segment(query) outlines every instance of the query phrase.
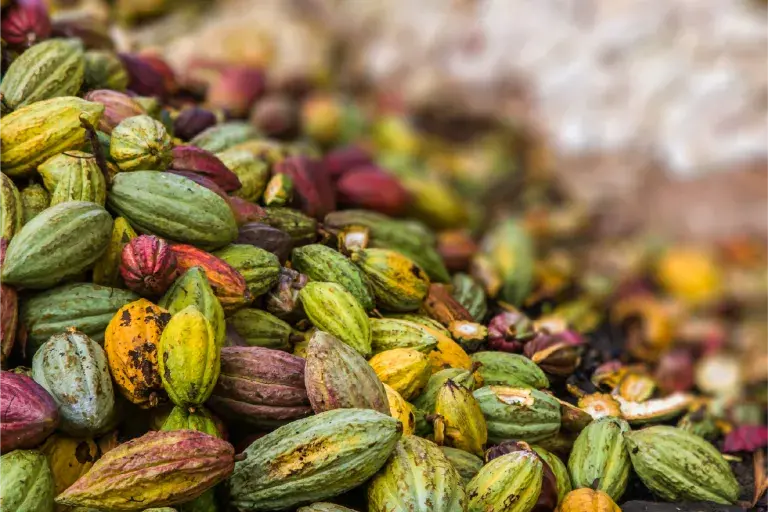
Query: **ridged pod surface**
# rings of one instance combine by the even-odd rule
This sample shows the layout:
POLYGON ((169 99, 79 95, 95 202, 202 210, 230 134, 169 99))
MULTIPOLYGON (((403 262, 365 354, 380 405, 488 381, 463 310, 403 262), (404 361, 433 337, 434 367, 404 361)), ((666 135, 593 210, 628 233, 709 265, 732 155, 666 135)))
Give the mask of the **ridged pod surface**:
POLYGON ((372 409, 385 414, 389 414, 389 406, 386 392, 380 379, 364 358, 353 349, 333 336, 321 331, 316 331, 310 338, 306 356, 305 383, 309 399, 315 413, 341 408, 372 409))
POLYGON ((285 425, 253 442, 245 451, 246 459, 236 463, 235 470, 229 481, 230 494, 233 505, 244 511, 280 510, 338 495, 363 483, 384 465, 401 436, 402 426, 396 419, 369 409, 335 409, 285 425))
POLYGON ((728 463, 714 446, 700 437, 675 427, 658 425, 624 434, 633 468, 644 484, 656 495, 668 501, 709 501, 721 504, 732 504, 738 499, 740 491, 738 483, 728 463))
POLYGON ((487 428, 485 418, 476 400, 469 390, 449 379, 438 392, 436 400, 435 413, 441 417, 435 422, 436 438, 443 436, 445 444, 461 449, 479 456, 483 455, 487 437, 487 428), (445 430, 438 433, 438 424, 445 430))
POLYGON ((481 253, 485 255, 500 280, 501 285, 497 295, 499 299, 514 305, 520 305, 532 289, 534 273, 534 248, 530 236, 524 229, 520 223, 513 219, 509 219, 500 223, 490 232, 486 236, 481 245, 481 253))
POLYGON ((79 148, 86 142, 86 131, 81 125, 81 116, 94 127, 98 122, 104 109, 102 105, 71 96, 67 96, 38 102, 17 110, 3 117, 3 122, 0 128, 0 137, 3 150, 0 160, 4 173, 12 177, 20 177, 35 171, 38 165, 60 152, 79 148))
POLYGON ((507 439, 516 439, 532 442, 547 438, 557 433, 560 427, 561 417, 559 402, 552 396, 531 388, 518 388, 502 386, 485 386, 473 392, 486 419, 489 437, 489 441, 496 443, 507 439))
POLYGON ((390 386, 384 384, 387 399, 389 406, 389 412, 392 417, 397 419, 403 424, 403 435, 414 435, 416 428, 416 421, 414 408, 411 404, 404 400, 402 396, 390 386))
POLYGON ((204 433, 219 438, 223 437, 215 421, 209 412, 203 407, 196 408, 194 412, 190 412, 187 408, 175 406, 170 413, 161 426, 161 430, 165 431, 178 430, 192 430, 204 433))
POLYGON ((91 438, 81 439, 57 434, 48 438, 39 449, 47 458, 54 482, 55 494, 61 493, 83 475, 89 471, 101 454, 99 447, 91 438))
POLYGON ((518 387, 530 387, 539 389, 549 387, 549 382, 543 371, 530 359, 521 355, 494 351, 483 351, 472 354, 472 361, 480 364, 477 373, 482 377, 485 384, 518 387))
POLYGON ((209 398, 216 384, 220 369, 220 347, 217 343, 213 329, 203 313, 195 305, 190 305, 172 316, 161 336, 158 357, 159 370, 164 388, 173 402, 179 407, 193 407, 201 405, 209 398))
POLYGON ((243 150, 234 148, 215 154, 227 168, 236 175, 242 185, 232 193, 233 195, 248 201, 256 202, 260 199, 266 185, 269 175, 269 168, 266 162, 253 156, 250 152, 243 150))
POLYGON ((375 355, 370 359, 369 363, 384 384, 388 384, 407 400, 417 395, 426 385, 431 374, 429 359, 424 354, 412 349, 401 348, 389 350, 375 355))
POLYGON ((437 345, 437 339, 418 324, 405 320, 393 318, 373 318, 369 320, 371 327, 372 350, 373 354, 396 348, 412 348, 428 355, 437 345))
POLYGON ((32 378, 49 392, 58 406, 60 418, 59 428, 70 435, 79 436, 91 436, 104 432, 114 420, 115 408, 115 398, 106 355, 102 347, 82 333, 72 330, 66 333, 55 335, 38 350, 32 361, 32 378))
POLYGON ((172 315, 191 305, 195 305, 202 314, 207 318, 213 329, 219 346, 224 344, 226 327, 224 311, 209 282, 203 267, 193 266, 177 278, 158 303, 160 307, 165 308, 172 315))
POLYGON ((167 173, 152 171, 136 171, 117 174, 114 178, 108 197, 107 203, 117 214, 126 218, 137 231, 153 234, 175 241, 192 244, 204 249, 216 249, 233 241, 237 236, 237 227, 233 214, 226 201, 213 192, 183 177, 167 173))
POLYGON ((371 285, 377 304, 383 308, 393 311, 412 311, 417 309, 427 294, 429 286, 429 279, 426 273, 411 260, 399 252, 383 249, 363 249, 353 252, 351 259, 363 272, 371 285))
POLYGON ((474 278, 467 274, 463 273, 457 273, 452 278, 453 289, 452 292, 453 297, 470 313, 476 322, 483 322, 487 314, 487 298, 484 289, 474 278))
POLYGON ((13 110, 44 100, 65 96, 72 96, 78 93, 82 84, 84 72, 84 55, 82 42, 77 39, 51 39, 34 45, 25 51, 11 63, 5 71, 0 89, 5 103, 13 110))
POLYGON ((66 279, 76 276, 88 268, 99 258, 106 248, 109 241, 112 225, 112 218, 104 208, 94 203, 75 201, 59 204, 46 210, 22 227, 8 246, 2 272, 3 283, 32 288, 49 288, 66 279))
POLYGON ((109 243, 106 250, 95 264, 93 270, 93 282, 98 285, 117 287, 121 285, 120 267, 123 249, 137 234, 124 217, 116 217, 113 223, 112 231, 109 243))
POLYGON ((227 320, 228 333, 230 344, 239 345, 255 346, 278 350, 291 351, 291 336, 293 331, 290 325, 272 314, 262 310, 245 308, 237 311, 227 320))
POLYGON ((0 451, 4 453, 19 449, 33 448, 41 443, 57 426, 59 422, 59 416, 57 404, 46 390, 30 377, 2 370, 0 374, 0 385, 2 389, 0 396, 0 451))
POLYGON ((625 420, 617 418, 605 417, 594 421, 588 425, 581 432, 574 443, 568 462, 568 468, 572 484, 577 488, 588 487, 592 488, 594 481, 598 481, 597 486, 593 489, 605 492, 616 502, 620 499, 626 488, 631 465, 626 443, 623 434, 631 429, 625 420))
POLYGON ((366 311, 372 310, 375 305, 373 296, 365 277, 361 270, 357 267, 345 256, 329 247, 319 244, 311 244, 293 249, 291 261, 295 269, 309 277, 312 281, 331 282, 341 285, 356 298, 366 311))
POLYGON ((467 512, 485 512, 497 510, 507 512, 530 512, 537 503, 542 488, 543 472, 543 462, 533 451, 525 450, 512 452, 494 459, 485 465, 471 481, 467 484, 466 489, 468 497, 467 512))
POLYGON ((216 153, 223 151, 242 142, 259 137, 259 133, 250 123, 237 121, 231 121, 225 123, 214 125, 195 136, 190 143, 195 146, 205 149, 211 152, 216 153))
POLYGON ((52 157, 37 168, 43 177, 46 186, 51 194, 50 206, 69 201, 87 201, 96 203, 103 206, 106 200, 106 184, 103 173, 98 166, 95 157, 89 153, 71 150, 52 157))
POLYGON ((164 293, 171 285, 179 274, 175 255, 170 249, 168 242, 161 238, 151 235, 142 235, 133 239, 124 247, 121 259, 120 272, 127 287, 140 295, 155 297, 164 293))
POLYGON ((404 435, 398 443, 387 463, 368 485, 369 512, 405 511, 410 512, 464 512, 466 505, 466 497, 459 474, 438 446, 430 441, 414 436, 404 435))
POLYGON ((230 475, 234 464, 234 449, 229 443, 206 434, 190 430, 151 432, 126 442, 107 452, 93 467, 89 472, 56 498, 56 503, 60 505, 106 508, 110 510, 138 511, 151 507, 170 505, 188 501, 197 497, 230 475))
POLYGON ((0 193, 2 197, 2 204, 0 204, 0 237, 7 242, 11 240, 15 234, 22 228, 23 212, 21 197, 17 188, 13 182, 4 172, 0 177, 0 193))
POLYGON ((43 186, 37 183, 31 183, 20 191, 20 195, 22 206, 22 223, 26 224, 33 218, 50 206, 50 196, 43 186))
POLYGON ((0 504, 3 510, 18 512, 54 512, 54 484, 52 475, 45 456, 37 450, 15 450, 0 457, 0 470, 3 476, 3 484, 0 488, 0 504))
POLYGON ((215 252, 214 255, 225 261, 240 273, 244 278, 251 293, 254 298, 261 296, 268 291, 277 283, 280 269, 280 263, 277 256, 263 249, 251 245, 239 244, 232 244, 215 252))
POLYGON ((423 391, 412 401, 413 405, 429 414, 434 413, 438 394, 446 382, 450 380, 468 389, 473 389, 475 382, 472 372, 458 368, 446 368, 431 375, 423 391))
POLYGON ((605 493, 587 488, 580 488, 569 492, 560 503, 559 508, 560 512, 621 512, 622 509, 605 493))
POLYGON ((568 469, 563 461, 558 456, 547 450, 539 446, 530 446, 550 468, 556 480, 557 488, 558 503, 562 502, 565 497, 573 488, 568 469))
POLYGON ((298 293, 306 315, 315 327, 336 337, 354 349, 364 357, 371 356, 371 330, 368 318, 364 309, 351 293, 336 283, 320 282, 310 282, 298 293))
POLYGON ((170 313, 145 299, 139 299, 119 309, 107 326, 105 337, 105 348, 109 363, 109 368, 121 394, 131 402, 143 408, 154 407, 158 403, 163 386, 158 366, 158 350, 162 333, 171 317, 170 313))
POLYGON ((433 373, 446 368, 459 368, 469 370, 473 369, 473 361, 460 345, 451 339, 450 337, 435 329, 425 327, 425 330, 437 338, 437 346, 428 354, 430 361, 433 373))
POLYGON ((314 243, 317 238, 317 221, 296 209, 281 207, 265 207, 264 209, 267 215, 263 222, 281 230, 289 234, 293 242, 293 247, 314 243))
POLYGON ((165 128, 160 122, 147 115, 138 115, 122 120, 111 132, 110 157, 122 171, 150 170, 163 171, 167 169, 173 159, 172 152, 172 141, 165 128))
POLYGON ((484 464, 483 459, 466 451, 451 447, 441 446, 440 448, 445 456, 451 463, 458 473, 464 486, 480 471, 484 464))
POLYGON ((113 90, 104 89, 100 90, 92 90, 83 97, 87 100, 104 105, 105 109, 98 126, 98 130, 110 136, 114 129, 124 120, 128 118, 145 114, 144 110, 133 98, 126 94, 113 90))

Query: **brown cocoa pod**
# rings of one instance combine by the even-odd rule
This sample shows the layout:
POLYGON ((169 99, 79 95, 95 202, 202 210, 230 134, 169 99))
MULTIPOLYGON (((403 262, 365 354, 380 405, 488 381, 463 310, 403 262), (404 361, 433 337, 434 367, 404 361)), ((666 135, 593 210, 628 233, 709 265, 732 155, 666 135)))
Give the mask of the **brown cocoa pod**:
POLYGON ((423 301, 422 308, 428 316, 438 321, 448 328, 452 323, 457 321, 474 322, 474 318, 451 294, 448 286, 440 283, 431 283, 429 287, 427 295, 423 301))
POLYGON ((279 229, 260 222, 248 222, 240 227, 235 243, 252 245, 268 251, 278 256, 281 262, 285 262, 288 258, 293 247, 292 239, 287 233, 279 229))
POLYGON ((478 250, 478 246, 466 230, 450 230, 438 233, 437 246, 437 250, 449 271, 454 272, 462 272, 469 268, 472 258, 478 250))
POLYGON ((253 107, 250 117, 251 123, 257 127, 263 133, 270 138, 283 139, 294 139, 299 133, 299 113, 295 103, 289 96, 278 94, 273 94, 260 99, 253 107))
POLYGON ((174 122, 174 135, 179 138, 185 141, 189 141, 206 129, 216 124, 217 120, 214 113, 204 108, 193 106, 182 110, 174 122))

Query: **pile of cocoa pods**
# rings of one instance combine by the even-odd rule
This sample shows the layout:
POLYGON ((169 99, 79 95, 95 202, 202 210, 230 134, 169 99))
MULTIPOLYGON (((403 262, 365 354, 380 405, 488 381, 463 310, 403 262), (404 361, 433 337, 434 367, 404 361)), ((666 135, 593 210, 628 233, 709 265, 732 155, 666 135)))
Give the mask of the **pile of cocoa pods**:
POLYGON ((638 236, 603 239, 592 230, 596 213, 570 199, 549 176, 544 148, 507 125, 456 138, 455 126, 443 130, 371 92, 352 95, 308 80, 273 85, 267 71, 208 61, 176 74, 159 54, 118 52, 97 28, 50 14, 42 0, 2 2, 2 141, 0 451, 0 510, 9 512, 110 511, 494 512, 647 510, 664 502, 705 502, 722 507, 759 507, 766 480, 765 245, 737 237, 709 248, 662 243, 638 236))

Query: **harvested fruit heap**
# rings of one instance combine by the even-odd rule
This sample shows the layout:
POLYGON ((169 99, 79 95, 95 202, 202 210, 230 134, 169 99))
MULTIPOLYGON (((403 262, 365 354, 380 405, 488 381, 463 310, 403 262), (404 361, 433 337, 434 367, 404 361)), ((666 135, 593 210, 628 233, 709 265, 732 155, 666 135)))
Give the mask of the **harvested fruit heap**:
POLYGON ((763 464, 765 402, 764 307, 743 291, 765 270, 759 245, 732 240, 715 256, 687 248, 651 246, 636 240, 602 242, 590 235, 590 216, 564 199, 544 173, 537 147, 519 146, 509 130, 497 130, 465 145, 418 130, 406 117, 307 86, 267 89, 262 71, 208 65, 204 81, 178 78, 157 55, 114 53, 97 37, 65 38, 86 32, 62 19, 52 25, 41 3, 28 0, 3 7, 2 150, 2 278, 1 510, 13 511, 92 510, 265 511, 439 511, 620 510, 616 504, 636 500, 755 505, 767 485, 763 464), (515 186, 498 212, 485 210, 486 186, 498 178, 515 186), (740 478, 751 463, 754 483, 740 478))

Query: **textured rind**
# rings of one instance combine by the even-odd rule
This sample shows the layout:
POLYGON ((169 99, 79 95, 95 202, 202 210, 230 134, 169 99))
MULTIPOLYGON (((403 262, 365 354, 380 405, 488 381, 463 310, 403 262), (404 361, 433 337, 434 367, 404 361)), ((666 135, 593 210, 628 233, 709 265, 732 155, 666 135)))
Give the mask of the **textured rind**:
POLYGON ((7 453, 13 450, 31 448, 37 446, 59 425, 59 415, 56 403, 47 391, 30 377, 24 375, 3 371, 0 374, 0 386, 2 390, 0 397, 0 452, 7 453))
POLYGON ((101 454, 99 447, 91 438, 81 439, 57 434, 48 438, 40 448, 41 452, 46 456, 53 478, 56 495, 62 492, 79 478, 89 471, 101 454))
POLYGON ((104 109, 103 105, 87 101, 76 97, 67 96, 38 102, 19 109, 3 117, 3 122, 0 128, 0 138, 3 150, 0 159, 2 166, 2 172, 12 177, 20 177, 35 171, 38 165, 44 162, 49 158, 61 152, 81 147, 86 142, 86 133, 80 122, 81 116, 94 127, 98 122, 104 109))
POLYGON ((42 292, 27 298, 22 302, 19 317, 20 328, 25 334, 27 342, 26 353, 31 356, 45 342, 52 336, 62 332, 71 326, 98 342, 104 341, 105 330, 111 319, 120 308, 139 298, 135 293, 126 290, 87 283, 70 283, 42 292))
POLYGON ((109 451, 93 466, 92 470, 56 498, 56 504, 72 506, 83 506, 131 511, 185 502, 195 498, 230 475, 234 465, 234 449, 229 443, 206 434, 190 430, 151 432, 122 444, 109 451))
POLYGON ((130 241, 124 248, 121 257, 120 273, 127 287, 141 295, 155 297, 164 293, 171 285, 179 274, 175 257, 166 240, 152 235, 142 235, 130 241))
POLYGON ((572 483, 576 488, 593 487, 593 481, 598 480, 595 490, 599 490, 608 494, 614 501, 618 501, 624 493, 627 485, 631 464, 623 434, 630 430, 628 423, 620 418, 604 417, 592 422, 583 429, 574 443, 568 462, 568 469, 572 483))
POLYGON ((393 311, 412 311, 418 309, 427 294, 429 287, 429 279, 426 273, 410 259, 398 252, 385 249, 362 249, 354 252, 351 257, 352 261, 362 270, 371 286, 377 305, 385 309, 393 311))
POLYGON ((414 406, 429 414, 435 412, 435 407, 438 393, 444 385, 449 379, 462 386, 471 390, 475 383, 474 377, 472 372, 458 368, 446 368, 431 375, 426 385, 422 391, 412 402, 414 406))
POLYGON ((406 320, 391 318, 370 318, 372 349, 373 354, 396 348, 412 348, 428 355, 437 345, 437 339, 418 324, 406 320))
POLYGON ((710 501, 721 504, 732 504, 739 498, 739 485, 728 463, 716 448, 704 439, 675 427, 665 426, 653 426, 644 429, 624 434, 634 471, 653 493, 668 501, 710 501))
POLYGON ((170 313, 145 299, 140 299, 124 306, 117 311, 107 327, 105 335, 105 347, 111 373, 121 394, 131 402, 143 408, 151 407, 157 404, 159 394, 163 388, 158 366, 158 350, 162 333, 171 317, 170 313))
POLYGON ((355 512, 354 510, 343 506, 330 503, 318 502, 304 507, 300 507, 296 512, 355 512))
POLYGON ((189 305, 195 305, 206 317, 214 330, 218 345, 223 345, 225 338, 226 326, 223 309, 219 301, 216 297, 206 275, 205 269, 195 266, 190 268, 178 278, 174 282, 157 304, 161 307, 167 309, 172 315, 182 310, 189 305))
POLYGON ((560 405, 555 398, 537 390, 528 388, 517 388, 502 386, 485 386, 473 392, 487 421, 489 441, 495 443, 511 439, 533 442, 549 437, 557 433, 560 427, 561 420, 560 405))
POLYGON ((467 497, 461 484, 461 477, 448 459, 437 445, 430 441, 414 436, 404 435, 396 446, 387 463, 368 485, 369 512, 387 512, 391 511, 414 512, 461 512, 465 510, 467 497))
POLYGON ((216 340, 215 334, 209 322, 196 306, 190 305, 172 316, 161 336, 158 357, 159 370, 164 388, 175 405, 182 407, 193 407, 201 405, 208 399, 215 386, 220 371, 220 347, 216 340))
POLYGON ((238 189, 233 192, 233 195, 248 201, 255 202, 260 199, 265 188, 269 174, 269 165, 264 161, 255 157, 248 151, 237 149, 230 149, 216 154, 216 156, 232 173, 236 175, 241 185, 238 189))
POLYGON ((177 170, 190 172, 207 178, 212 181, 225 192, 233 192, 241 188, 241 183, 237 175, 230 170, 220 159, 213 154, 201 148, 194 146, 177 146, 172 149, 173 159, 171 164, 171 168, 177 170))
POLYGON ((426 385, 431 374, 429 359, 423 354, 413 349, 401 348, 390 350, 377 354, 370 359, 369 363, 381 380, 397 391, 406 401, 419 394, 426 385))
POLYGON ((255 138, 259 136, 258 132, 250 123, 244 122, 233 121, 212 126, 195 136, 189 143, 193 145, 214 153, 218 153, 247 140, 255 138))
POLYGON ((486 255, 501 279, 501 287, 498 294, 498 298, 513 305, 520 305, 530 292, 533 286, 534 248, 530 237, 520 224, 511 218, 498 224, 491 232, 487 234, 481 246, 481 252, 486 255))
POLYGON ((429 357, 433 373, 449 367, 454 368, 459 368, 467 370, 471 370, 473 366, 472 360, 462 347, 448 336, 433 328, 425 327, 425 330, 437 338, 437 346, 429 353, 429 357))
POLYGON ((54 512, 54 484, 52 475, 45 456, 37 450, 15 450, 0 457, 0 471, 3 476, 3 484, 0 488, 0 505, 4 511, 23 512, 54 512))
POLYGON ((59 204, 46 210, 34 218, 19 231, 8 246, 2 272, 3 283, 38 289, 51 287, 66 279, 77 275, 88 268, 99 258, 106 248, 109 241, 112 225, 112 218, 103 207, 93 203, 74 201, 59 204))
POLYGON ((277 256, 265 250, 252 245, 238 244, 233 244, 215 252, 214 255, 222 259, 238 271, 244 278, 253 298, 263 295, 277 283, 280 269, 280 264, 277 256))
POLYGON ((267 215, 263 222, 281 230, 289 234, 295 247, 313 243, 317 238, 317 221, 297 210, 291 208, 279 207, 263 207, 267 215))
POLYGON ((622 509, 611 500, 610 496, 603 492, 594 490, 587 488, 580 488, 569 492, 563 499, 559 506, 559 511, 564 512, 621 512, 622 509))
POLYGON ((530 446, 549 467, 555 477, 557 485, 558 502, 559 504, 572 489, 572 484, 568 470, 564 462, 556 455, 539 446, 530 446))
POLYGON ((463 273, 458 273, 453 276, 452 281, 453 286, 452 295, 472 316, 476 322, 483 322, 487 314, 487 300, 485 292, 480 284, 473 278, 467 274, 463 273))
POLYGON ((98 130, 110 136, 114 129, 124 120, 130 117, 141 115, 145 113, 144 109, 132 98, 126 94, 113 90, 95 90, 85 94, 84 99, 104 105, 105 109, 98 126, 98 130))
POLYGON ((14 288, 0 283, 0 367, 5 367, 7 359, 10 357, 14 347, 18 322, 18 294, 14 288))
POLYGON ((128 242, 137 236, 136 233, 124 217, 116 217, 113 223, 112 231, 109 243, 106 249, 100 258, 96 262, 93 269, 93 282, 98 285, 117 287, 121 285, 121 277, 119 272, 121 260, 122 250, 128 242))
POLYGON ((298 293, 306 315, 315 327, 336 337, 354 349, 364 357, 371 356, 371 330, 369 321, 365 311, 356 298, 339 284, 325 282, 310 282, 298 293))
POLYGON ((471 354, 472 361, 481 364, 477 371, 486 385, 499 385, 516 387, 549 388, 549 382, 544 372, 530 359, 521 355, 494 351, 484 351, 471 354))
POLYGON ((485 418, 476 400, 469 390, 449 379, 441 388, 437 395, 435 410, 436 414, 440 415, 444 424, 444 431, 445 444, 464 450, 479 456, 483 455, 487 437, 487 428, 485 418))
POLYGON ((249 308, 244 308, 236 312, 228 318, 227 325, 237 336, 237 344, 244 344, 248 346, 257 346, 276 350, 291 351, 291 346, 290 338, 292 333, 292 326, 268 312, 249 308))
POLYGON ((17 188, 11 179, 3 173, 0 177, 0 191, 2 202, 0 205, 0 238, 6 241, 10 241, 13 237, 22 227, 23 215, 23 208, 20 194, 17 188))
POLYGON ((409 403, 403 399, 401 395, 390 386, 383 384, 386 393, 386 397, 389 405, 389 413, 392 417, 397 419, 403 424, 403 435, 411 435, 415 433, 416 427, 416 420, 414 407, 409 403))
POLYGON ((480 471, 484 464, 483 460, 479 457, 463 450, 451 447, 441 446, 440 448, 445 456, 451 463, 458 473, 464 486, 480 471))
POLYGON ((319 244, 310 244, 293 250, 291 260, 294 268, 314 281, 331 282, 341 285, 356 298, 366 311, 372 310, 375 306, 373 295, 361 270, 348 259, 338 252, 329 247, 319 244))
POLYGON ((301 504, 330 498, 353 488, 364 482, 383 466, 401 436, 401 425, 397 420, 372 410, 364 409, 335 409, 285 425, 252 443, 245 451, 247 459, 236 463, 235 470, 229 481, 230 494, 233 505, 244 511, 259 511, 280 510, 301 504))
POLYGON ((214 412, 223 417, 247 422, 262 427, 274 427, 306 416, 312 413, 304 382, 305 359, 284 352, 260 347, 224 347, 221 351, 221 370, 217 384, 207 404, 214 412))
POLYGON ((84 57, 82 41, 75 39, 53 39, 33 45, 25 51, 8 66, 0 86, 0 92, 6 105, 15 110, 40 101, 63 96, 72 96, 78 93, 82 84, 84 73, 84 57))
POLYGON ((41 184, 32 182, 20 191, 20 196, 22 204, 22 223, 26 224, 33 218, 50 206, 50 195, 41 184))
POLYGON ((200 432, 219 438, 223 437, 210 413, 203 407, 196 408, 194 412, 191 412, 186 408, 175 406, 163 423, 160 430, 166 431, 175 430, 192 430, 200 432))
POLYGON ((173 159, 172 152, 172 141, 165 128, 160 122, 147 115, 142 114, 124 119, 111 131, 110 156, 113 162, 123 171, 150 170, 163 171, 167 169, 173 159))
POLYGON ((84 334, 73 330, 66 333, 55 335, 38 350, 32 361, 32 378, 49 392, 58 406, 60 418, 59 428, 70 435, 83 437, 96 435, 103 432, 110 427, 114 419, 115 409, 115 396, 104 349, 84 334))
POLYGON ((125 217, 137 231, 158 235, 175 241, 192 244, 204 249, 216 249, 233 241, 237 236, 237 227, 233 214, 226 201, 213 192, 183 177, 168 173, 152 171, 136 171, 124 173, 119 173, 115 176, 107 201, 108 206, 119 215, 125 217))
POLYGON ((66 160, 67 162, 61 162, 62 168, 55 189, 51 190, 50 206, 69 201, 88 201, 104 206, 106 199, 106 184, 103 173, 99 168, 95 159, 92 154, 76 151, 71 151, 48 160, 44 165, 53 160, 66 160))
POLYGON ((310 339, 307 351, 305 373, 305 384, 310 402, 315 413, 341 408, 372 409, 385 414, 389 414, 389 405, 384 385, 366 360, 353 349, 333 336, 317 330, 310 339))
POLYGON ((466 485, 468 500, 467 512, 485 512, 498 510, 506 512, 527 512, 532 510, 538 499, 541 489, 543 477, 543 463, 535 453, 528 451, 516 451, 494 459, 484 466, 472 480, 466 485))

